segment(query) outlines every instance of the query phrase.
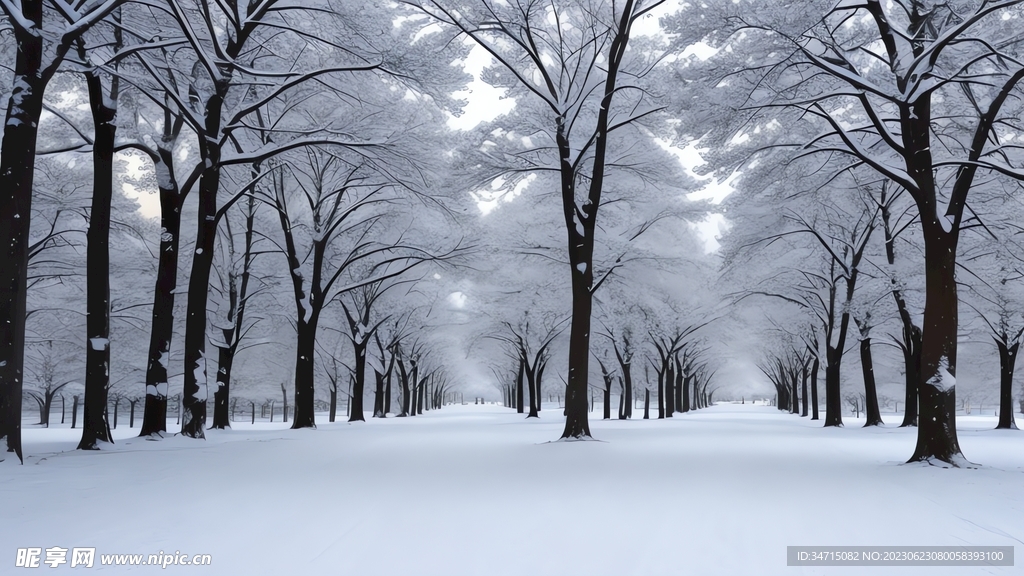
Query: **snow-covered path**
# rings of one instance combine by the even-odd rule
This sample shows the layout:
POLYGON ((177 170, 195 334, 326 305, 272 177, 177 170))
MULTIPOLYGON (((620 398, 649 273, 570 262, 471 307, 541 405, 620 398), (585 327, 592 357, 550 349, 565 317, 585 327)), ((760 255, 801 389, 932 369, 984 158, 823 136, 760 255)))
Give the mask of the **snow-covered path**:
MULTIPOLYGON (((553 407, 531 422, 501 406, 453 406, 415 418, 372 420, 364 424, 322 424, 318 430, 290 431, 282 424, 238 425, 232 432, 210 432, 206 442, 175 437, 156 442, 125 437, 131 430, 116 430, 117 444, 103 453, 75 453, 76 431, 26 429, 26 466, 0 463, 0 566, 13 566, 16 547, 96 547, 98 554, 211 553, 213 566, 169 566, 173 572, 204 574, 514 575, 635 574, 1020 574, 1023 557, 1014 568, 786 568, 786 545, 1015 545, 1019 557, 1024 553, 1024 432, 991 430, 992 417, 961 418, 961 443, 968 459, 983 465, 979 470, 952 470, 900 465, 913 451, 914 431, 892 427, 829 429, 765 406, 719 405, 668 420, 591 421, 598 442, 549 442, 561 433, 561 411, 553 407)), ((96 566, 92 570, 120 573, 128 567, 96 566)), ((136 566, 131 572, 153 572, 155 566, 136 566)))

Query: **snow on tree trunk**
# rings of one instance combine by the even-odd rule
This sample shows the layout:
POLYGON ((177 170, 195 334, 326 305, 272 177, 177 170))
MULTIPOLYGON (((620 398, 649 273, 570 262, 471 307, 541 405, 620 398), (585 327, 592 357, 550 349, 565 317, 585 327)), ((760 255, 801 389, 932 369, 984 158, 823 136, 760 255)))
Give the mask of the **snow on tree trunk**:
MULTIPOLYGON (((0 264, 0 319, 0 370, 0 439, 6 437, 8 449, 22 459, 21 431, 26 312, 26 296, 32 192, 35 168, 35 150, 45 82, 39 76, 42 67, 43 37, 15 27, 15 36, 19 45, 0 152, 0 264)), ((33 13, 26 13, 25 17, 36 23, 42 20, 42 2, 26 2, 26 8, 33 8, 33 13)))
POLYGON ((204 438, 208 395, 206 362, 207 320, 207 309, 216 230, 217 198, 220 186, 222 145, 219 139, 224 98, 230 82, 224 78, 215 82, 216 89, 210 94, 205 106, 206 138, 200 138, 200 155, 205 165, 200 177, 197 219, 197 235, 189 282, 187 305, 184 356, 184 376, 181 431, 182 435, 194 438, 204 438))
POLYGON ((156 281, 153 300, 151 329, 146 376, 146 392, 140 436, 146 436, 166 431, 168 380, 168 367, 171 343, 174 335, 174 307, 178 268, 178 256, 181 220, 181 200, 173 169, 173 140, 165 138, 158 149, 157 173, 165 176, 157 179, 161 213, 161 230, 156 281))
POLYGON ((919 416, 917 446, 909 462, 943 462, 959 467, 966 463, 958 443, 955 418, 956 412, 955 383, 957 351, 958 311, 957 289, 955 277, 955 255, 958 231, 948 233, 941 229, 938 223, 926 219, 922 225, 925 241, 926 277, 926 300, 922 333, 921 372, 919 383, 919 416))

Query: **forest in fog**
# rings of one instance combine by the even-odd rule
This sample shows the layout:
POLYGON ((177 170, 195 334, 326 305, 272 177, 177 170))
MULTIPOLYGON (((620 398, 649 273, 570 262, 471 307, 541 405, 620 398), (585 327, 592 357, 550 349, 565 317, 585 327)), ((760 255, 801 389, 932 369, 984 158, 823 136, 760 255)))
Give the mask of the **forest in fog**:
POLYGON ((195 440, 235 422, 284 421, 295 430, 329 422, 417 416, 455 404, 498 403, 527 417, 559 409, 564 439, 590 439, 592 420, 676 419, 720 401, 761 402, 832 428, 851 420, 915 428, 916 446, 904 459, 957 467, 968 465, 957 436, 957 415, 995 415, 997 428, 1013 429, 1024 400, 1013 376, 1024 325, 1024 0, 826 0, 687 3, 663 0, 0 0, 0 99, 6 111, 0 160, 0 435, 11 458, 23 460, 23 428, 74 427, 81 451, 103 448, 119 425, 151 439, 177 434, 195 440))

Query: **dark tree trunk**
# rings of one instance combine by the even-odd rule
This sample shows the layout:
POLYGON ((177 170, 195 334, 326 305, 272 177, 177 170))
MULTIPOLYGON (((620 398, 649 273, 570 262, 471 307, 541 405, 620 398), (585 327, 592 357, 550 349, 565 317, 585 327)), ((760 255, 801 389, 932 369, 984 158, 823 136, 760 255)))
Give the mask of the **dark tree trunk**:
POLYGON ((825 426, 842 426, 842 405, 839 375, 841 354, 834 348, 828 345, 827 349, 826 376, 825 387, 826 405, 825 426))
POLYGON ((666 358, 664 366, 665 416, 669 418, 673 417, 675 409, 675 397, 674 393, 675 381, 674 372, 671 358, 666 358))
POLYGON ((71 428, 75 429, 77 425, 77 420, 79 400, 79 395, 74 395, 73 400, 72 423, 71 428))
POLYGON ((527 418, 533 417, 535 418, 539 417, 537 409, 540 399, 536 392, 536 363, 533 367, 527 366, 525 368, 525 374, 527 381, 527 385, 529 393, 529 397, 530 409, 527 418))
POLYGON ((288 396, 285 384, 282 382, 280 386, 283 400, 282 405, 282 422, 287 424, 288 420, 288 404, 287 400, 288 396))
POLYGON ((329 422, 335 422, 336 418, 337 404, 337 385, 336 381, 332 381, 331 385, 329 389, 330 399, 329 418, 329 422))
POLYGON ((423 412, 424 398, 424 394, 426 390, 427 378, 425 377, 418 383, 417 388, 415 410, 417 415, 421 415, 423 412))
POLYGON ((658 412, 658 419, 665 419, 665 400, 664 396, 665 390, 665 372, 662 371, 657 373, 657 379, 658 385, 657 390, 658 412))
MULTIPOLYGON (((234 357, 234 347, 230 345, 218 348, 218 368, 216 376, 217 386, 214 393, 214 408, 212 429, 225 429, 230 428, 229 408, 230 388, 230 378, 234 357)), ((233 337, 233 330, 224 330, 226 337, 233 337), (232 332, 232 336, 227 335, 232 332)))
POLYGON ((876 385, 873 370, 873 362, 870 348, 871 338, 863 338, 860 342, 860 355, 863 373, 865 389, 865 408, 866 421, 865 426, 877 426, 883 424, 878 404, 876 385))
MULTIPOLYGON (((410 375, 406 370, 404 360, 399 359, 398 362, 400 387, 402 396, 401 401, 401 413, 397 416, 406 418, 409 414, 409 402, 410 392, 409 379, 410 375)), ((506 389, 505 400, 506 406, 510 406, 510 393, 506 389)))
POLYGON ((811 420, 818 420, 819 416, 818 381, 818 373, 820 369, 820 364, 819 359, 815 356, 813 360, 810 374, 811 380, 811 403, 812 413, 811 420))
POLYGON ((650 399, 650 390, 645 388, 644 401, 644 410, 643 419, 649 419, 650 399))
POLYGON ((605 387, 603 391, 603 419, 607 420, 610 419, 611 397, 611 387, 612 383, 611 379, 607 379, 605 383, 605 387))
POLYGON ((188 287, 184 357, 184 381, 181 405, 182 414, 181 435, 194 438, 204 438, 208 392, 206 352, 208 291, 213 260, 216 231, 217 199, 220 186, 220 177, 222 146, 219 140, 223 102, 230 80, 226 77, 216 81, 216 90, 210 95, 205 108, 205 138, 199 138, 200 155, 205 166, 200 179, 197 218, 197 236, 188 287))
POLYGON ((618 419, 622 420, 626 419, 625 406, 625 387, 620 376, 620 390, 618 412, 618 419))
POLYGON ((958 303, 955 277, 956 231, 946 234, 937 222, 925 218, 922 224, 925 240, 926 282, 926 301, 922 334, 921 373, 919 384, 919 417, 917 446, 910 462, 937 460, 958 466, 965 462, 957 439, 955 415, 956 411, 955 387, 958 317, 958 303))
POLYGON ((374 401, 373 418, 384 418, 384 395, 385 375, 379 372, 375 368, 374 373, 375 380, 374 395, 374 401))
POLYGON ((525 363, 520 359, 515 388, 516 390, 515 401, 517 413, 521 414, 525 412, 524 405, 524 391, 525 363))
POLYGON ((789 374, 791 385, 791 402, 790 413, 795 414, 799 414, 799 398, 798 387, 799 381, 798 372, 794 369, 789 374))
MULTIPOLYGON (((17 52, 0 153, 0 319, 0 392, 0 439, 6 438, 8 451, 14 452, 22 463, 21 430, 23 392, 27 275, 30 246, 30 228, 38 123, 41 114, 45 87, 55 68, 53 63, 48 70, 43 70, 44 37, 41 31, 43 1, 22 1, 21 5, 24 18, 35 25, 30 31, 14 25, 13 32, 17 52)), ((65 45, 58 49, 58 63, 69 46, 65 45)))
MULTIPOLYGON (((918 426, 918 390, 920 382, 921 342, 921 332, 919 328, 911 324, 909 331, 904 325, 905 335, 902 350, 904 358, 905 378, 905 412, 901 427, 918 426)), ((907 312, 905 323, 909 321, 909 316, 907 312)))
POLYGON ((801 413, 801 417, 808 417, 808 380, 809 376, 808 371, 808 366, 806 362, 803 363, 801 375, 801 398, 802 402, 801 413))
MULTIPOLYGON (((393 374, 393 369, 388 369, 385 385, 384 400, 383 413, 385 417, 391 412, 392 380, 393 374)), ((392 355, 391 361, 393 368, 394 356, 392 355)))
MULTIPOLYGON (((242 257, 243 264, 239 282, 233 267, 235 256, 234 243, 229 221, 225 215, 225 223, 229 237, 227 241, 231 262, 227 263, 228 289, 228 312, 225 320, 231 324, 222 330, 223 343, 218 350, 218 366, 214 396, 214 414, 212 428, 225 429, 230 427, 229 407, 231 378, 234 358, 237 352, 244 329, 245 310, 248 297, 248 287, 254 255, 253 250, 256 200, 249 196, 244 235, 244 251, 242 257)), ((254 179, 260 174, 255 167, 251 173, 254 179)))
MULTIPOLYGON (((582 210, 577 208, 575 196, 576 171, 572 169, 571 150, 565 134, 564 118, 558 117, 556 142, 559 150, 561 172, 561 190, 564 216, 568 239, 568 249, 571 281, 572 311, 568 355, 568 378, 566 383, 564 413, 566 417, 566 423, 561 437, 578 439, 592 437, 589 427, 587 392, 588 388, 592 305, 594 220, 597 215, 597 207, 588 202, 582 210)), ((595 166, 602 163, 595 159, 595 166)), ((599 148, 603 140, 603 136, 599 141, 599 148)), ((594 180, 599 178, 595 171, 594 180)))
POLYGON ((685 412, 684 408, 683 387, 684 373, 682 365, 678 362, 676 362, 674 371, 675 385, 674 398, 675 396, 675 407, 676 411, 681 413, 685 412))
MULTIPOLYGON (((87 234, 87 280, 86 313, 87 343, 85 359, 86 369, 82 437, 77 449, 96 450, 98 442, 113 442, 106 417, 107 394, 109 387, 110 359, 110 295, 109 244, 113 187, 113 161, 116 131, 116 87, 109 98, 105 96, 101 79, 98 70, 85 73, 94 125, 93 164, 93 189, 87 234)), ((81 56, 86 56, 80 48, 81 56)))
POLYGON ((166 431, 168 382, 168 366, 171 344, 174 332, 174 310, 181 219, 181 204, 183 197, 180 193, 174 170, 173 155, 178 133, 169 114, 165 113, 164 135, 157 149, 158 157, 154 160, 161 211, 161 232, 159 248, 157 275, 153 300, 151 328, 146 377, 146 392, 140 436, 146 436, 166 431))
POLYGON ((535 383, 534 385, 536 390, 537 404, 536 408, 538 413, 542 410, 542 400, 543 402, 542 387, 543 375, 547 364, 547 360, 541 360, 538 367, 535 366, 536 370, 535 383))
POLYGON ((690 393, 691 383, 693 379, 693 374, 684 376, 682 386, 682 392, 683 412, 689 412, 692 408, 690 398, 690 393))
POLYGON ((999 350, 1000 362, 1000 389, 999 418, 996 429, 1017 429, 1014 419, 1013 412, 1014 408, 1012 394, 1013 379, 1016 357, 1020 342, 1015 342, 1012 346, 1007 346, 1006 342, 997 339, 996 342, 999 350))

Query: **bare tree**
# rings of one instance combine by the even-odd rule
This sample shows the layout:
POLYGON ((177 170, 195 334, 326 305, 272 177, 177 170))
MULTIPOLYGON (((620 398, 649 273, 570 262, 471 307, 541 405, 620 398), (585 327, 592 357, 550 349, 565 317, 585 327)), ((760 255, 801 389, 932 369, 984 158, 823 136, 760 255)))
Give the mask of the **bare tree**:
POLYGON ((659 110, 646 102, 648 93, 636 84, 652 66, 627 51, 634 23, 663 2, 626 0, 618 4, 595 1, 562 6, 536 0, 521 0, 506 4, 482 0, 472 6, 453 6, 441 0, 416 3, 422 10, 468 37, 484 49, 513 77, 513 84, 525 97, 541 104, 548 121, 547 135, 550 145, 516 156, 517 168, 503 171, 508 174, 548 171, 558 175, 573 299, 569 346, 569 365, 563 438, 589 438, 588 409, 589 347, 594 293, 621 262, 615 263, 598 276, 594 268, 594 243, 599 211, 604 199, 606 173, 609 168, 608 136, 659 110))

